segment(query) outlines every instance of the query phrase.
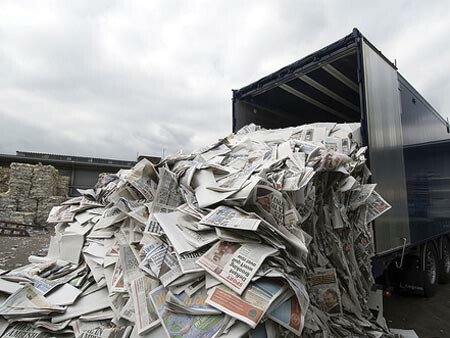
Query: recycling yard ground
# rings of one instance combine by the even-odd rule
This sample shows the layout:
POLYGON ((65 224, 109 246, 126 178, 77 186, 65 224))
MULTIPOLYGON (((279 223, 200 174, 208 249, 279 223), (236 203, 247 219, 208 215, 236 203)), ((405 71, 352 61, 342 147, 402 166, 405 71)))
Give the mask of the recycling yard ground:
POLYGON ((438 289, 435 296, 431 298, 424 298, 423 296, 408 294, 394 294, 389 298, 385 299, 384 304, 384 313, 389 326, 395 328, 410 329, 414 329, 420 338, 446 338, 450 337, 450 284, 445 285, 439 285, 438 289))
MULTIPOLYGON (((400 295, 395 293, 390 297, 385 299, 384 306, 386 320, 387 320, 390 327, 404 329, 414 329, 420 338, 446 338, 450 337, 450 284, 445 285, 439 285, 436 295, 431 298, 427 298, 417 295, 404 294, 400 295)), ((44 255, 46 252, 51 232, 38 232, 29 237, 0 237, 0 269, 10 269, 27 264, 29 255, 44 255)))

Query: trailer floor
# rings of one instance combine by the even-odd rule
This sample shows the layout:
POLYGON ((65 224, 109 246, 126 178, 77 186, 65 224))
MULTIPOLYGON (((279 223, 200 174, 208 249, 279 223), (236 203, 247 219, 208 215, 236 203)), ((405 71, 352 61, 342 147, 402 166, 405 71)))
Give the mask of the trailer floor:
POLYGON ((439 285, 436 293, 434 297, 428 298, 419 295, 407 294, 399 294, 395 293, 390 297, 385 297, 384 302, 384 314, 389 327, 401 329, 412 329, 416 331, 417 335, 421 338, 450 338, 450 284, 445 285, 439 285))

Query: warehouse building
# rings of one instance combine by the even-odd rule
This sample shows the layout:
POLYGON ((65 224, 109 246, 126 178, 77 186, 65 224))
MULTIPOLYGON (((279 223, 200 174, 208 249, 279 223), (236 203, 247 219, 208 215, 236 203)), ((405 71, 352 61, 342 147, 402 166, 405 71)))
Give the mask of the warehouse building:
MULTIPOLYGON (((76 189, 83 189, 92 188, 96 183, 98 179, 98 175, 105 172, 110 173, 114 173, 123 168, 131 168, 137 161, 132 161, 89 157, 32 152, 16 151, 16 154, 0 154, 0 167, 7 167, 14 162, 35 164, 40 163, 53 166, 59 170, 60 175, 66 176, 70 178, 69 189, 69 196, 75 196, 79 195, 76 189)), ((160 158, 151 156, 141 156, 138 158, 146 158, 154 163, 159 162, 160 158)))

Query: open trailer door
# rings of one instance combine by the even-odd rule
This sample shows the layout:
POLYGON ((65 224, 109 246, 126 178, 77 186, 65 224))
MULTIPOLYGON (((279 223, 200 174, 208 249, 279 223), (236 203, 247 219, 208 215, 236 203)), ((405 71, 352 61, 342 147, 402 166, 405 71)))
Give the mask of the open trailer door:
POLYGON ((361 36, 361 44, 364 78, 364 87, 365 105, 370 166, 373 181, 378 183, 377 190, 393 207, 390 211, 375 221, 375 234, 376 250, 378 254, 387 252, 401 247, 410 242, 408 209, 403 147, 401 116, 401 107, 397 69, 361 36))

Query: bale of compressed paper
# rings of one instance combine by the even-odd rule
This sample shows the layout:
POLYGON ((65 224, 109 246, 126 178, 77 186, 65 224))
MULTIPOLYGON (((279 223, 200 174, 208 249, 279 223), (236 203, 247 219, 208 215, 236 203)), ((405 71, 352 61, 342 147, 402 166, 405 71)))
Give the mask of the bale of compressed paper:
POLYGON ((20 163, 11 163, 10 167, 10 171, 9 192, 11 196, 17 197, 19 196, 23 198, 28 198, 32 184, 33 171, 34 167, 33 165, 20 163))
POLYGON ((35 211, 35 220, 36 224, 45 224, 49 213, 52 208, 53 207, 60 204, 66 200, 68 198, 65 196, 50 196, 43 198, 39 198, 37 201, 37 205, 35 211))
POLYGON ((53 196, 57 195, 58 181, 58 171, 52 166, 48 166, 38 165, 33 167, 33 176, 31 180, 32 185, 30 191, 30 198, 42 198, 48 196, 53 196))
POLYGON ((12 163, 8 170, 8 174, 3 176, 10 178, 6 185, 8 189, 0 194, 0 221, 20 223, 23 221, 25 225, 44 225, 49 212, 53 206, 60 204, 67 198, 69 178, 59 176, 58 172, 53 166, 45 166, 41 164, 34 165, 23 163, 12 163))
POLYGON ((8 167, 0 167, 0 193, 2 193, 6 192, 9 188, 10 170, 8 167))
POLYGON ((55 196, 58 196, 67 197, 69 189, 70 179, 71 178, 67 176, 57 175, 56 179, 55 196))
POLYGON ((96 336, 167 337, 394 337, 387 328, 376 322, 368 306, 368 297, 373 281, 370 271, 370 260, 374 250, 371 222, 391 208, 374 189, 376 185, 367 183, 370 173, 365 164, 365 148, 360 146, 359 124, 321 123, 277 130, 264 130, 252 124, 216 143, 187 155, 179 154, 167 158, 156 166, 144 159, 130 170, 122 170, 114 175, 104 175, 96 188, 81 190, 82 196, 70 199, 51 209, 47 222, 56 224, 48 255, 44 257, 30 257, 30 266, 13 270, 0 278, 13 283, 29 281, 28 286, 4 285, 13 294, 0 308, 0 314, 12 322, 32 316, 34 323, 14 324, 6 331, 38 335, 44 328, 56 335, 74 332, 74 336, 89 335, 95 331, 96 336))
POLYGON ((36 223, 34 223, 35 217, 35 213, 33 212, 12 211, 11 211, 9 215, 8 221, 12 223, 12 224, 17 223, 15 224, 32 225, 36 223))

